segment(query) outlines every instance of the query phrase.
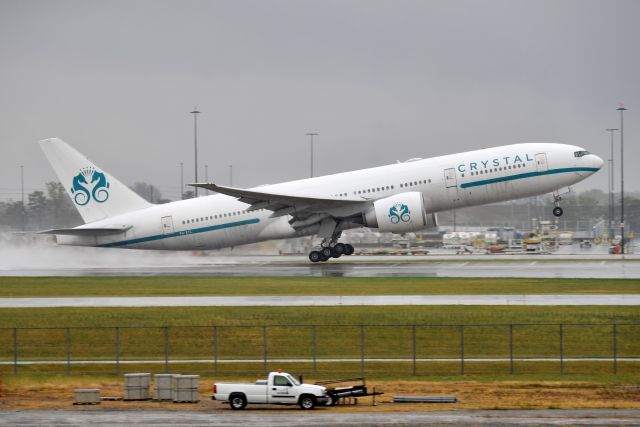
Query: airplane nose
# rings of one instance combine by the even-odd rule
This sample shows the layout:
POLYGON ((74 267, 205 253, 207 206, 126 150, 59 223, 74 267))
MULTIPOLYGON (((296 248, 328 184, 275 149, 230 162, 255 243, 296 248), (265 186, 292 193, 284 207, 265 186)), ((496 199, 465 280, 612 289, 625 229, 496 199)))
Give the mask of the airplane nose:
POLYGON ((599 169, 603 166, 604 162, 603 159, 598 156, 594 155, 592 155, 593 159, 593 163, 595 168, 599 169))

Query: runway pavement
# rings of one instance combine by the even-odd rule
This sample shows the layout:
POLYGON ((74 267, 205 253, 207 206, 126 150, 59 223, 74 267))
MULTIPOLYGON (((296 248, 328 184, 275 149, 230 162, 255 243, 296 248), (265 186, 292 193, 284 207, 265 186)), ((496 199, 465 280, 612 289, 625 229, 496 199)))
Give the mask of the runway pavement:
POLYGON ((466 305, 475 306, 482 305, 535 306, 583 306, 587 305, 610 306, 640 306, 640 294, 546 294, 538 295, 531 295, 393 295, 371 296, 249 296, 215 297, 200 296, 184 297, 66 297, 44 298, 0 298, 0 308, 40 308, 63 307, 172 307, 217 306, 236 307, 259 306, 396 306, 418 305, 422 306, 447 305, 466 305))
POLYGON ((303 413, 295 408, 270 410, 253 406, 240 413, 231 410, 212 413, 180 410, 171 411, 139 410, 103 410, 97 407, 69 410, 31 410, 21 411, 13 410, 0 412, 0 426, 23 426, 42 425, 73 426, 168 425, 200 425, 264 427, 279 426, 390 426, 475 425, 519 425, 536 426, 540 425, 607 426, 640 425, 640 410, 634 409, 620 410, 598 409, 572 410, 507 410, 493 411, 487 410, 435 412, 378 412, 338 413, 328 408, 322 408, 303 413))
POLYGON ((103 248, 60 246, 41 243, 28 245, 14 245, 0 244, 0 276, 79 276, 128 275, 145 276, 168 275, 197 276, 288 276, 401 277, 405 276, 492 277, 611 278, 640 278, 640 255, 626 255, 623 261, 620 256, 608 255, 602 246, 583 251, 580 247, 562 246, 554 255, 483 255, 455 255, 455 251, 443 249, 433 249, 428 255, 414 256, 382 255, 356 255, 314 264, 304 255, 248 255, 232 251, 216 251, 203 253, 133 250, 103 248))
POLYGON ((169 275, 192 276, 304 276, 327 277, 507 277, 556 278, 640 278, 640 260, 598 259, 593 260, 563 259, 540 259, 536 258, 522 259, 502 257, 497 259, 485 256, 468 259, 462 258, 447 259, 431 257, 353 257, 315 265, 301 257, 270 257, 196 257, 186 258, 189 262, 167 259, 163 263, 135 262, 135 256, 127 262, 100 263, 96 265, 76 265, 72 262, 55 265, 0 265, 0 276, 160 276, 169 275))

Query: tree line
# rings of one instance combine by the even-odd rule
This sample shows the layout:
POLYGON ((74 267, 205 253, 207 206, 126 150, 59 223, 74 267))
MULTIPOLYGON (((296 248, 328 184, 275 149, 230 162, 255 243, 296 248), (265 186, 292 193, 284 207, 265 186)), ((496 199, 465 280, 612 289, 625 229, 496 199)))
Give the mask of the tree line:
MULTIPOLYGON (((36 231, 55 228, 68 228, 77 226, 84 223, 82 219, 62 184, 58 182, 46 182, 44 191, 36 190, 26 195, 24 206, 21 200, 17 201, 0 202, 0 231, 36 231)), ((161 192, 153 185, 142 182, 137 182, 130 188, 149 202, 158 204, 172 201, 162 197, 161 192)))

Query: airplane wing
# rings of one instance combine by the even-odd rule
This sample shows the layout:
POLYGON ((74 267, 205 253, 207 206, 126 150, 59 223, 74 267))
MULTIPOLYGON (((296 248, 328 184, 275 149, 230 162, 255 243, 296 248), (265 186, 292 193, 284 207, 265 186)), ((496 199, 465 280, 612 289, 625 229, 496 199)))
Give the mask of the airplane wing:
POLYGON ((353 215, 363 211, 367 205, 369 199, 329 198, 318 198, 299 195, 264 192, 222 186, 211 183, 197 183, 188 185, 201 188, 235 197, 240 201, 251 205, 249 211, 264 209, 273 211, 272 217, 291 215, 297 219, 307 218, 314 214, 323 214, 334 217, 343 217, 353 215))
POLYGON ((98 228, 91 228, 87 227, 83 228, 54 229, 47 230, 39 232, 38 234, 51 234, 60 235, 83 236, 98 236, 123 233, 133 227, 131 226, 126 226, 118 226, 98 228))

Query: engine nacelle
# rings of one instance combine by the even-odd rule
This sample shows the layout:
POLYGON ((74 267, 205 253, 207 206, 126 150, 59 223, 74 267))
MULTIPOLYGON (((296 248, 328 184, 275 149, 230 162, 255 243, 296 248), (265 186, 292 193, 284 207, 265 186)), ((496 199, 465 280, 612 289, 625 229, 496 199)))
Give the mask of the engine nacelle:
POLYGON ((374 201, 373 206, 364 213, 364 222, 367 227, 377 228, 382 232, 402 233, 416 231, 434 227, 437 227, 437 219, 435 214, 427 214, 423 198, 421 192, 405 192, 374 201))

